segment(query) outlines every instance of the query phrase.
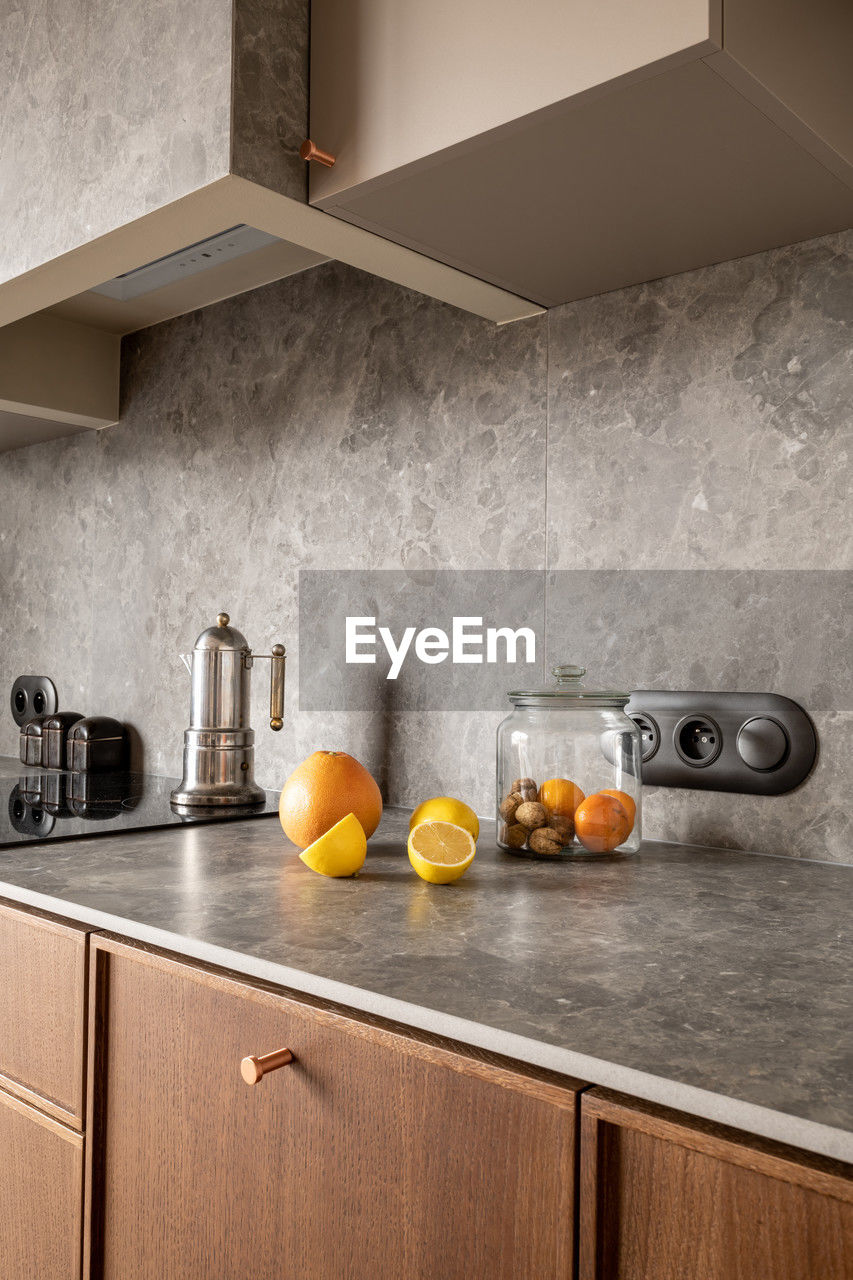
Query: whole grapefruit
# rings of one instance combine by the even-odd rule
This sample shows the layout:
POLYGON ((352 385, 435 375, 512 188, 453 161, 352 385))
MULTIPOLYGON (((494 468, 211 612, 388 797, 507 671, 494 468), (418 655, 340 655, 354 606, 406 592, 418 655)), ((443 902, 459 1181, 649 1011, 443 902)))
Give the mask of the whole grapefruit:
POLYGON ((353 757, 345 752, 317 750, 300 764, 287 780, 282 790, 279 805, 280 822, 286 835, 298 848, 306 849, 349 813, 354 813, 368 838, 375 832, 380 820, 383 806, 379 787, 369 772, 353 757))

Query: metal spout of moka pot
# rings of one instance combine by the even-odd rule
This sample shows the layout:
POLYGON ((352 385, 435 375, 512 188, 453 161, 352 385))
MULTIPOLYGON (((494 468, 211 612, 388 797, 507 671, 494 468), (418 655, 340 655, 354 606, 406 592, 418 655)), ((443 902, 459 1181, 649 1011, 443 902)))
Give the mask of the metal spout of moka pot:
POLYGON ((282 644, 272 646, 271 654, 253 654, 241 632, 231 627, 228 613, 219 613, 216 625, 200 633, 191 655, 180 654, 192 677, 190 724, 184 735, 183 774, 180 786, 171 794, 172 805, 179 809, 219 806, 253 806, 265 802, 265 793, 254 781, 254 734, 249 722, 251 669, 256 658, 271 660, 270 703, 270 728, 276 732, 283 726, 286 652, 282 644))

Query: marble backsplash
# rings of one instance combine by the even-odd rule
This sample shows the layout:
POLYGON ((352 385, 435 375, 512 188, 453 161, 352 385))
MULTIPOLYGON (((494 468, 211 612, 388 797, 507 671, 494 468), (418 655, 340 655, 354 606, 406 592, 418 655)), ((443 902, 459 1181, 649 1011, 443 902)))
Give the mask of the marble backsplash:
MULTIPOLYGON (((850 682, 845 597, 850 582, 849 461, 853 388, 853 234, 846 233, 561 307, 541 317, 500 328, 339 264, 330 264, 124 339, 122 422, 106 432, 37 445, 0 458, 0 688, 24 670, 54 675, 64 707, 118 715, 136 727, 142 767, 164 775, 178 773, 190 684, 178 657, 223 607, 258 650, 282 639, 290 648, 287 724, 279 736, 264 728, 265 677, 259 667, 254 692, 258 780, 274 788, 311 749, 329 745, 352 751, 374 769, 390 802, 407 804, 439 790, 463 794, 485 813, 492 805, 495 716, 476 712, 411 713, 383 705, 370 712, 303 714, 296 708, 298 569, 490 569, 561 570, 547 599, 548 659, 584 661, 592 672, 638 687, 770 689, 799 699, 817 723, 823 750, 813 777, 789 797, 761 798, 659 789, 647 795, 646 835, 850 862, 850 682)), ((0 753, 15 754, 16 729, 7 713, 0 724, 0 753)))

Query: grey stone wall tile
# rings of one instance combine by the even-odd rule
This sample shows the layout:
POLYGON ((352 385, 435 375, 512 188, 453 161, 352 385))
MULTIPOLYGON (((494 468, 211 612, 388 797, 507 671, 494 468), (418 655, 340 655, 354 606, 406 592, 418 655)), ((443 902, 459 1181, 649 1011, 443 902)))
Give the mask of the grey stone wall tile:
POLYGON ((754 568, 844 567, 850 563, 851 529, 845 513, 850 490, 850 362, 853 357, 853 233, 848 232, 571 304, 550 312, 549 439, 549 565, 558 568, 754 568))
MULTIPOLYGON (((545 323, 535 320, 503 329, 334 263, 133 336, 124 343, 122 422, 98 437, 11 454, 9 471, 0 462, 0 499, 15 497, 15 517, 2 521, 9 537, 39 487, 56 503, 58 455, 71 535, 83 500, 88 532, 88 560, 80 562, 67 544, 49 582, 56 599, 3 590, 7 634, 15 641, 0 655, 0 688, 7 685, 37 651, 47 672, 57 669, 52 641, 33 651, 31 638, 70 594, 94 611, 94 633, 63 629, 61 697, 72 680, 85 687, 84 710, 109 712, 129 719, 141 734, 146 769, 177 773, 189 705, 189 679, 178 657, 224 607, 259 651, 280 639, 289 647, 289 701, 285 729, 275 736, 264 727, 268 677, 263 663, 255 668, 253 694, 259 780, 274 788, 307 753, 323 745, 350 750, 376 771, 392 795, 419 794, 416 763, 431 751, 430 775, 480 795, 491 772, 492 750, 475 752, 460 776, 458 734, 431 733, 428 749, 420 722, 405 730, 379 707, 375 715, 300 716, 294 709, 298 679, 297 590, 299 568, 491 567, 494 563, 544 569, 545 323)), ((48 512, 30 524, 29 548, 19 562, 9 554, 17 585, 53 549, 54 529, 48 512)), ((0 730, 0 750, 15 750, 14 727, 7 716, 0 730)), ((491 728, 468 716, 469 739, 490 738, 491 728)))
POLYGON ((233 112, 232 119, 232 172, 298 200, 307 202, 307 166, 297 153, 308 132, 308 101, 310 6, 308 0, 236 0, 234 18, 233 112))
POLYGON ((10 73, 3 81, 0 174, 4 234, 0 246, 0 281, 6 280, 225 175, 229 169, 231 66, 231 0, 144 0, 136 5, 110 0, 95 5, 86 0, 44 0, 24 6, 13 4, 2 25, 0 71, 10 73))
MULTIPOLYGON (((670 790, 648 794, 646 835, 849 861, 849 630, 836 571, 849 568, 849 489, 853 235, 847 233, 561 308, 547 317, 500 328, 334 263, 141 333, 125 341, 122 423, 100 434, 41 445, 0 458, 0 688, 25 669, 56 675, 64 704, 122 715, 139 728, 147 769, 176 773, 189 703, 188 679, 177 657, 218 610, 226 607, 258 650, 281 638, 290 647, 288 723, 277 737, 264 728, 266 671, 256 668, 253 718, 258 734, 258 777, 271 787, 316 746, 338 746, 364 758, 394 802, 413 804, 429 792, 455 791, 491 812, 496 718, 492 713, 397 714, 389 705, 368 713, 307 716, 295 711, 298 569, 303 568, 545 568, 589 571, 587 586, 550 600, 549 657, 584 661, 591 671, 632 686, 772 689, 800 700, 816 721, 823 747, 818 769, 802 789, 775 800, 670 790)), ((0 719, 0 752, 16 751, 15 729, 8 714, 0 719)))
POLYGON ((8 698, 12 683, 18 674, 49 675, 56 682, 62 709, 86 711, 91 693, 91 657, 94 647, 94 621, 100 592, 93 593, 93 555, 98 523, 100 452, 97 435, 88 433, 0 455, 0 698, 0 754, 18 756, 18 729, 11 717, 8 698))

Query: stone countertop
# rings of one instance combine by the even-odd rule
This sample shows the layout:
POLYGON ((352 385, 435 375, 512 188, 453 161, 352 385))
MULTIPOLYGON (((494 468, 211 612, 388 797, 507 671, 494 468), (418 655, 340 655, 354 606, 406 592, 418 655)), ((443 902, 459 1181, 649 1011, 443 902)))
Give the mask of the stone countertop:
POLYGON ((493 824, 485 824, 475 863, 455 886, 430 886, 413 875, 405 851, 408 813, 387 809, 359 878, 326 880, 304 868, 273 817, 0 849, 0 896, 199 959, 830 1156, 853 1159, 853 1106, 849 1042, 852 966, 848 939, 853 868, 822 863, 651 842, 630 860, 557 864, 516 859, 495 849, 493 824))

